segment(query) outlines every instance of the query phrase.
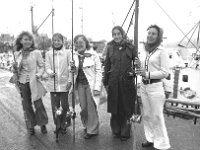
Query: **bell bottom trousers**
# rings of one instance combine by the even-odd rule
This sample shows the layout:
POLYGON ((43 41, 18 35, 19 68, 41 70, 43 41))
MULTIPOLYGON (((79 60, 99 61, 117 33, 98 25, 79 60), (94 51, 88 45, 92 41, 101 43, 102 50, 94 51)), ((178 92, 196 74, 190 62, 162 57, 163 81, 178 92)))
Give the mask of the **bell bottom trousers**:
POLYGON ((119 136, 128 138, 131 137, 131 122, 129 120, 131 119, 123 115, 119 114, 111 114, 110 124, 112 132, 114 135, 118 135, 119 136))
POLYGON ((96 107, 96 105, 92 96, 90 86, 88 85, 80 84, 79 82, 78 87, 78 94, 80 103, 81 111, 80 113, 81 117, 82 123, 85 129, 87 129, 87 133, 90 134, 98 134, 99 130, 99 120, 98 113, 96 107))
POLYGON ((26 84, 20 84, 22 100, 23 112, 24 110, 24 116, 27 128, 32 128, 37 125, 42 126, 47 124, 48 122, 48 117, 44 106, 41 98, 33 102, 34 106, 34 108, 33 108, 32 104, 31 93, 29 83, 24 83, 26 84), (35 110, 33 109, 35 108, 35 110))
POLYGON ((152 142, 154 143, 154 147, 158 149, 166 149, 170 148, 170 145, 167 131, 166 127, 163 113, 163 109, 165 101, 165 98, 163 86, 162 82, 157 82, 159 83, 155 83, 144 85, 142 82, 141 85, 140 90, 142 103, 143 107, 143 118, 144 128, 145 134, 147 141, 152 142))
POLYGON ((54 123, 58 129, 61 128, 63 128, 64 130, 65 127, 70 125, 71 123, 71 118, 68 116, 66 116, 68 111, 69 111, 68 96, 68 92, 50 92, 51 101, 52 111, 54 123), (62 107, 62 111, 61 115, 56 117, 55 113, 58 108, 62 107))

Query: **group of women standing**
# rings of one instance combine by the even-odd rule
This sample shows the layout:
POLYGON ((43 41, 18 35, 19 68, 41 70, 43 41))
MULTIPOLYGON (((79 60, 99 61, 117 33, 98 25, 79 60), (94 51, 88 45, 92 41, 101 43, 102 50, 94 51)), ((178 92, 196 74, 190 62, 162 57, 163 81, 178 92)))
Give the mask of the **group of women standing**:
POLYGON ((80 114, 85 133, 84 138, 88 140, 99 133, 99 125, 98 108, 102 82, 107 91, 107 102, 108 112, 111 113, 110 124, 113 135, 123 141, 125 141, 131 137, 131 123, 130 119, 135 112, 136 88, 136 84, 134 79, 136 75, 142 75, 141 89, 140 89, 143 108, 144 131, 147 141, 141 145, 144 147, 153 146, 158 149, 166 149, 170 148, 169 141, 162 112, 164 103, 164 93, 162 85, 162 79, 168 76, 168 68, 167 64, 168 58, 166 52, 159 47, 162 41, 162 29, 155 25, 148 27, 148 33, 147 40, 144 51, 146 55, 140 62, 142 67, 136 69, 134 63, 138 61, 138 56, 137 51, 132 43, 127 38, 126 34, 120 26, 115 26, 112 30, 112 34, 113 40, 108 43, 106 47, 106 55, 103 68, 98 53, 91 48, 88 39, 83 35, 77 35, 74 39, 74 43, 75 49, 73 53, 73 62, 72 59, 72 54, 71 50, 66 50, 64 44, 64 39, 62 35, 58 33, 54 34, 52 40, 52 49, 47 52, 45 58, 45 63, 43 60, 41 54, 34 46, 34 41, 31 35, 27 32, 22 32, 16 40, 17 51, 15 52, 16 62, 14 72, 18 73, 19 86, 24 103, 24 109, 27 115, 28 125, 28 129, 33 136, 34 132, 34 127, 36 124, 41 126, 42 133, 47 133, 46 126, 48 120, 44 106, 42 102, 42 97, 48 90, 50 93, 53 117, 55 122, 55 113, 57 109, 61 109, 62 113, 58 130, 64 133, 71 122, 70 118, 66 118, 66 115, 69 111, 68 97, 72 91, 72 84, 74 81, 74 88, 77 93, 77 98, 79 99, 81 110, 80 114), (45 71, 49 77, 47 89, 45 89, 41 83, 40 79, 45 71), (32 106, 33 101, 36 111, 34 112, 32 106))

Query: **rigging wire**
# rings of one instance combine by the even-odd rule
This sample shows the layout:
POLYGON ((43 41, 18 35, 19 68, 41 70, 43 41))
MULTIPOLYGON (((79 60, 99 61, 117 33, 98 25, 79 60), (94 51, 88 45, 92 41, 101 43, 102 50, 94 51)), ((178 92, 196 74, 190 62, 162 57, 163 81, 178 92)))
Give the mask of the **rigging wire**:
POLYGON ((195 24, 189 32, 183 37, 179 43, 180 45, 186 37, 188 34, 189 36, 190 31, 191 33, 192 31, 199 23, 195 24))
POLYGON ((134 10, 130 21, 126 34, 127 35, 131 26, 133 22, 133 17, 135 13, 135 8, 134 10))
MULTIPOLYGON (((48 18, 48 17, 55 12, 53 12, 54 10, 53 8, 52 10, 48 15, 42 22, 36 30, 35 32, 37 33, 38 31, 48 18)), ((53 24, 53 22, 51 23, 53 24)), ((52 26, 53 29, 53 25, 52 26)))
MULTIPOLYGON (((187 48, 188 45, 190 41, 191 44, 191 40, 198 26, 199 25, 197 25, 189 39, 186 45, 187 48)), ((195 48, 197 49, 196 45, 195 48)))
POLYGON ((122 28, 124 24, 132 8, 136 0, 134 0, 126 16, 121 26, 122 28))
MULTIPOLYGON (((163 8, 156 0, 153 1, 159 6, 159 7, 167 16, 179 30, 185 37, 189 40, 188 38, 182 30, 177 24, 169 15, 163 8)), ((192 42, 191 44, 195 47, 196 47, 192 42)))
POLYGON ((199 51, 199 41, 200 29, 200 23, 199 25, 198 33, 197 40, 197 48, 199 51))

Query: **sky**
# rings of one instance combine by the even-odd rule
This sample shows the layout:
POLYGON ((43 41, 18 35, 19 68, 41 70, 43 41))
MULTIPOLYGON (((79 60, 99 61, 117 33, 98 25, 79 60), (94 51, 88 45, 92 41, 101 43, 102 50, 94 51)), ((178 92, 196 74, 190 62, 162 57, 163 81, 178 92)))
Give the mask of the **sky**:
MULTIPOLYGON (((31 31, 31 14, 30 7, 33 6, 34 25, 39 26, 51 11, 53 6, 55 10, 54 21, 54 32, 60 32, 69 39, 72 37, 72 13, 71 8, 72 0, 4 0, 0 0, 1 3, 0 8, 0 16, 1 20, 0 27, 0 33, 9 33, 16 36, 23 30, 31 31)), ((164 30, 164 35, 167 39, 168 42, 175 41, 180 41, 184 35, 176 26, 176 25, 186 34, 200 19, 200 4, 199 0, 140 0, 139 13, 139 28, 138 32, 139 36, 139 41, 145 41, 147 32, 145 31, 149 25, 154 24, 161 26, 164 30), (158 3, 174 21, 177 24, 175 25, 157 4, 158 3)), ((111 31, 114 25, 122 25, 123 22, 134 0, 73 0, 74 4, 74 36, 82 33, 94 40, 111 40, 112 38, 111 31)), ((50 16, 39 30, 39 33, 47 33, 50 38, 52 35, 52 21, 50 16)), ((132 9, 123 27, 126 31, 132 15, 134 9, 132 9)), ((132 39, 134 34, 133 25, 132 25, 129 31, 128 36, 132 39)))

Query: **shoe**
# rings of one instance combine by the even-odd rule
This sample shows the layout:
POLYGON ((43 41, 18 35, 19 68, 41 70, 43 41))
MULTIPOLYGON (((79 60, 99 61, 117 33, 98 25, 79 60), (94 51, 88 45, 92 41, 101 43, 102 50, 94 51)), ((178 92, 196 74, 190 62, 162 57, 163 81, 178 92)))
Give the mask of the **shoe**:
POLYGON ((84 135, 85 140, 86 139, 90 139, 98 134, 88 134, 88 133, 84 135))
POLYGON ((67 133, 67 128, 65 127, 63 128, 61 128, 61 134, 63 135, 67 133))
POLYGON ((44 125, 42 126, 41 127, 41 133, 46 134, 47 132, 46 126, 44 125))
POLYGON ((120 137, 120 140, 123 141, 127 141, 130 137, 120 137))
POLYGON ((113 133, 114 137, 119 138, 120 138, 120 134, 118 133, 113 133))
POLYGON ((146 141, 145 143, 142 143, 142 147, 149 147, 153 146, 153 143, 151 142, 146 141))
POLYGON ((35 132, 34 128, 29 128, 29 133, 30 135, 34 135, 35 133, 35 132))
POLYGON ((84 133, 87 133, 87 128, 84 128, 84 133))

